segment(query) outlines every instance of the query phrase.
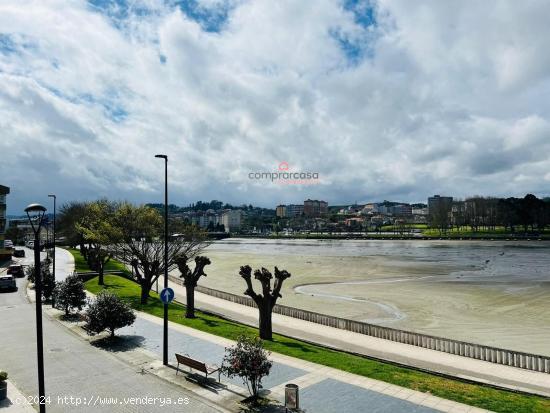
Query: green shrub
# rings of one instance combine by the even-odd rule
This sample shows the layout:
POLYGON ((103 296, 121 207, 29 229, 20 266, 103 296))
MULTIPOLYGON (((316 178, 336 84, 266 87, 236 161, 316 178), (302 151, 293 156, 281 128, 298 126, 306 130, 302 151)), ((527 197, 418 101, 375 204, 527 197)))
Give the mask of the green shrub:
POLYGON ((226 348, 226 354, 224 358, 221 370, 230 378, 237 376, 242 378, 243 382, 247 387, 252 397, 256 399, 262 387, 261 382, 263 377, 268 375, 272 366, 272 362, 268 359, 270 353, 264 349, 262 340, 257 337, 251 337, 244 335, 238 336, 236 346, 226 348))
POLYGON ((81 310, 86 303, 86 294, 84 290, 84 284, 78 275, 73 274, 69 276, 63 281, 58 283, 55 289, 55 304, 56 308, 61 309, 65 311, 65 315, 69 315, 71 310, 77 308, 81 310))
POLYGON ((102 291, 97 296, 95 300, 90 303, 86 313, 87 321, 86 329, 90 335, 99 333, 105 330, 110 332, 111 337, 113 337, 116 329, 131 325, 135 320, 136 317, 132 309, 114 293, 107 291, 102 291))
POLYGON ((4 371, 0 371, 0 382, 2 382, 6 381, 8 377, 8 373, 4 371))

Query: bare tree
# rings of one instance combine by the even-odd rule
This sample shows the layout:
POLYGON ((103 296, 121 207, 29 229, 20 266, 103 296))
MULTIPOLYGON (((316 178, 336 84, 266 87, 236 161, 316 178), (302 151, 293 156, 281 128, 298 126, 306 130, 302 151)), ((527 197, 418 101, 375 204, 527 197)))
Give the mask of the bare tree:
POLYGON ((204 271, 205 266, 210 264, 211 262, 209 258, 204 256, 199 256, 195 257, 195 267, 192 272, 187 264, 188 260, 187 256, 183 255, 176 259, 176 264, 181 274, 180 277, 184 279, 184 285, 186 289, 186 309, 185 318, 195 318, 194 308, 194 294, 199 278, 207 275, 204 271))
MULTIPOLYGON (((115 223, 120 232, 117 241, 110 247, 117 259, 131 267, 135 280, 141 285, 141 303, 146 305, 152 286, 165 269, 163 232, 164 232, 163 218, 157 210, 146 206, 135 206, 125 203, 118 208, 115 215, 115 223)), ((167 263, 168 271, 174 270, 177 266, 176 260, 183 255, 192 259, 199 254, 209 243, 204 232, 196 227, 173 221, 169 223, 170 239, 168 246, 168 259, 167 263)))
POLYGON ((240 267, 239 275, 246 281, 247 289, 244 294, 249 296, 253 299, 257 306, 259 311, 259 328, 260 338, 268 340, 272 340, 272 311, 278 298, 281 297, 280 292, 283 283, 285 279, 289 278, 291 274, 285 270, 279 270, 276 266, 274 272, 275 282, 272 290, 271 285, 271 280, 273 276, 270 271, 263 267, 254 271, 254 278, 260 281, 262 288, 262 294, 258 294, 254 291, 251 280, 252 276, 252 268, 247 265, 240 267))

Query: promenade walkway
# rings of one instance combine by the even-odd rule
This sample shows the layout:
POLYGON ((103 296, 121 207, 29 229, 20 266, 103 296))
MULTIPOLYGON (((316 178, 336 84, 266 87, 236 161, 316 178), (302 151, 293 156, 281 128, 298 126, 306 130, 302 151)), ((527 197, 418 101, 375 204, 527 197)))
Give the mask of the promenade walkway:
MULTIPOLYGON (((411 412, 426 413, 441 411, 446 412, 486 412, 484 410, 451 401, 420 392, 283 355, 272 353, 270 358, 274 363, 271 373, 263 381, 265 395, 284 404, 284 388, 286 384, 293 383, 300 386, 301 407, 307 412, 326 413, 353 413, 364 411, 383 413, 411 412)), ((235 343, 229 340, 174 323, 169 323, 169 344, 170 364, 176 365, 174 354, 178 352, 206 362, 210 364, 221 364, 225 348, 235 343)), ((129 341, 138 341, 141 348, 155 354, 159 360, 162 355, 162 319, 143 313, 139 313, 134 325, 119 330, 118 335, 123 336, 129 341)), ((205 386, 203 380, 197 380, 198 386, 191 388, 193 392, 220 405, 231 406, 238 400, 249 396, 241 380, 236 378, 230 379, 222 375, 222 385, 217 385, 213 380, 205 386)), ((171 370, 169 380, 175 380, 175 372, 171 370)), ((179 380, 186 380, 183 373, 179 380)), ((190 376, 193 381, 195 376, 190 376)))
MULTIPOLYGON (((228 412, 223 408, 189 391, 171 383, 167 383, 151 375, 145 374, 106 351, 97 348, 70 331, 47 314, 53 311, 49 305, 43 305, 43 312, 45 383, 46 395, 50 397, 50 403, 47 407, 47 412, 103 412, 107 413, 156 412, 199 413, 228 412), (168 406, 162 404, 169 400, 176 402, 186 398, 183 404, 168 406), (139 399, 147 396, 160 398, 152 402, 139 399)), ((26 295, 27 279, 17 278, 18 292, 0 294, 0 370, 8 371, 10 382, 25 396, 37 396, 37 386, 35 308, 29 301, 26 295)), ((28 405, 16 404, 16 400, 19 395, 10 385, 10 402, 0 406, 0 411, 24 412, 29 410, 28 405)), ((62 277, 66 274, 57 273, 62 277)))
MULTIPOLYGON (((273 313, 273 330, 278 333, 335 348, 355 353, 387 360, 428 370, 485 383, 491 384, 515 390, 525 391, 550 396, 550 374, 541 373, 492 363, 386 340, 321 325, 273 313)), ((195 292, 196 307, 216 313, 233 320, 253 326, 257 326, 258 312, 256 308, 245 306, 197 292, 195 292)), ((169 286, 174 289, 178 301, 185 303, 185 288, 177 283, 170 281, 169 286)), ((284 296, 280 303, 284 304, 284 296)))
MULTIPOLYGON (((440 411, 447 412, 468 412, 475 413, 487 411, 420 392, 287 356, 274 353, 269 357, 274 363, 271 373, 263 381, 265 394, 283 404, 285 384, 292 383, 299 385, 301 406, 306 412, 327 413, 355 413, 360 411, 383 412, 407 412, 428 413, 440 411)), ((217 384, 213 380, 206 382, 195 375, 188 376, 184 374, 176 376, 173 369, 163 368, 160 362, 162 354, 162 319, 148 314, 139 312, 135 323, 131 326, 118 330, 117 335, 125 337, 131 347, 139 347, 140 353, 133 351, 125 351, 118 353, 122 357, 126 357, 128 362, 140 367, 145 371, 150 371, 172 383, 180 384, 202 398, 226 407, 231 410, 236 407, 236 402, 248 396, 246 388, 240 379, 232 379, 222 376, 222 384, 217 384)), ((221 364, 226 347, 233 345, 233 341, 171 322, 169 322, 169 346, 170 364, 176 366, 175 353, 187 354, 192 357, 213 364, 221 364)), ((179 293, 180 287, 174 285, 179 293)))

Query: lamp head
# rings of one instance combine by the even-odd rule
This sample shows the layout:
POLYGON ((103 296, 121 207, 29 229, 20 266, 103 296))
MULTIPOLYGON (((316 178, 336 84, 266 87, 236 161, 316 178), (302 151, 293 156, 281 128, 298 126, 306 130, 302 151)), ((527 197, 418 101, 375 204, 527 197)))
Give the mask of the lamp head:
POLYGON ((161 158, 166 160, 168 159, 167 155, 162 154, 159 154, 155 155, 155 158, 161 158))
POLYGON ((25 212, 29 215, 29 214, 44 213, 46 210, 46 208, 39 204, 35 203, 29 205, 25 208, 25 212))
POLYGON ((56 195, 52 194, 49 194, 48 197, 55 198, 56 198, 56 195))
POLYGON ((29 205, 24 209, 28 217, 32 227, 33 231, 36 235, 40 229, 46 209, 45 207, 39 204, 35 203, 29 205), (36 222, 37 220, 37 225, 33 222, 33 218, 36 222))

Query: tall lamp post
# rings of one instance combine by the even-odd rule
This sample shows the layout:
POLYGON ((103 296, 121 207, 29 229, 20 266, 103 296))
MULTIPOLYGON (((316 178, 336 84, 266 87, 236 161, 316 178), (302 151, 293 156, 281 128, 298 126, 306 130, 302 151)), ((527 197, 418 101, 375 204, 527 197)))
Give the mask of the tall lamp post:
MULTIPOLYGON (((167 169, 168 165, 168 155, 158 154, 154 157, 164 159, 165 163, 165 183, 164 228, 164 273, 164 289, 168 288, 168 173, 167 169)), ((168 304, 164 302, 164 312, 163 335, 163 364, 168 366, 168 304)))
POLYGON ((35 275, 36 314, 37 350, 38 378, 39 400, 39 409, 40 413, 46 413, 45 398, 44 373, 43 344, 42 319, 42 277, 40 265, 40 232, 46 208, 39 204, 30 204, 25 210, 35 236, 34 245, 35 275))
MULTIPOLYGON (((53 275, 55 281, 56 271, 56 195, 52 194, 49 194, 48 197, 53 198, 53 207, 54 205, 53 214, 53 275)), ((55 294, 53 294, 52 297, 52 307, 56 306, 55 305, 55 294)))

